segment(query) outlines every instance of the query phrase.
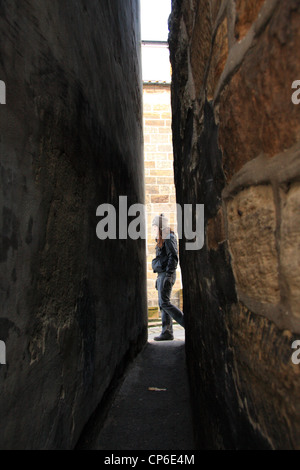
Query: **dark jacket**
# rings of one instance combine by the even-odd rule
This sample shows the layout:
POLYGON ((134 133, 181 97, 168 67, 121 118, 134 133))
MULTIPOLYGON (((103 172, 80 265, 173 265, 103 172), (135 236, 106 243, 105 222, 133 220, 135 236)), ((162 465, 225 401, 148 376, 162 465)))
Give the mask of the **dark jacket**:
POLYGON ((177 240, 175 234, 171 231, 168 238, 166 238, 162 246, 162 248, 156 247, 156 258, 152 260, 152 268, 155 273, 165 272, 169 274, 173 274, 175 270, 176 271, 178 263, 178 257, 177 240))

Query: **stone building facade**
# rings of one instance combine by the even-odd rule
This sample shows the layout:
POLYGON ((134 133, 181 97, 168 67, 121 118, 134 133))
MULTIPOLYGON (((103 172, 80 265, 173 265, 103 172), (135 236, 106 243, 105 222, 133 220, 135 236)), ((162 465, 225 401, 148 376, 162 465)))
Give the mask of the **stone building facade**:
MULTIPOLYGON (((145 170, 145 185, 147 216, 147 277, 148 299, 148 307, 156 307, 158 304, 157 292, 155 288, 155 281, 158 275, 153 273, 151 264, 152 260, 155 256, 155 242, 151 236, 151 223, 155 215, 163 212, 168 217, 170 224, 176 231, 177 223, 176 200, 174 180, 173 157, 172 131, 171 124, 171 107, 170 84, 162 83, 144 83, 143 90, 144 128, 144 148, 145 170)), ((177 270, 177 279, 172 291, 172 302, 179 306, 180 304, 181 278, 180 263, 177 270)))
POLYGON ((205 247, 197 253, 185 252, 183 242, 180 248, 186 330, 187 361, 190 373, 198 448, 262 448, 285 449, 300 448, 300 368, 292 362, 293 342, 300 338, 300 216, 300 108, 292 103, 292 83, 300 77, 300 2, 295 0, 223 0, 173 0, 169 42, 173 72, 172 98, 175 180, 178 203, 205 203, 205 247))

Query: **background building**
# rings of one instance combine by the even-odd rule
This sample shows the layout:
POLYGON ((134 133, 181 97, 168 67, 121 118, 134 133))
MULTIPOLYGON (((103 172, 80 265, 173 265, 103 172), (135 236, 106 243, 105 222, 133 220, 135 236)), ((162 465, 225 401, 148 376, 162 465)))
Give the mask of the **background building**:
MULTIPOLYGON (((155 282, 157 275, 152 270, 152 260, 155 255, 155 242, 151 235, 151 223, 154 216, 162 212, 169 218, 171 226, 176 231, 177 222, 176 211, 176 199, 174 181, 172 135, 171 120, 171 99, 170 95, 171 71, 167 38, 168 34, 168 16, 171 10, 171 2, 165 1, 163 13, 159 19, 160 24, 155 25, 148 19, 151 14, 149 7, 153 11, 154 5, 144 1, 142 5, 142 54, 143 88, 144 136, 145 179, 147 214, 147 278, 149 314, 152 315, 152 308, 158 306, 157 292, 155 288, 155 282)), ((181 275, 180 268, 178 265, 177 279, 172 292, 172 302, 178 305, 180 304, 181 282, 181 275)))

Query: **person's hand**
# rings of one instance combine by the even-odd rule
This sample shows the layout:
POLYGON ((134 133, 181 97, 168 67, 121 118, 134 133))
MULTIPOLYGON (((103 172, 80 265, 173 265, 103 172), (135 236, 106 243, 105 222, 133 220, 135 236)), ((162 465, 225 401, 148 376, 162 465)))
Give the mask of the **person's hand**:
POLYGON ((155 289, 158 290, 157 283, 157 278, 155 284, 155 289))
POLYGON ((173 284, 172 280, 172 276, 170 275, 166 275, 164 281, 163 287, 166 288, 170 289, 171 288, 173 284))

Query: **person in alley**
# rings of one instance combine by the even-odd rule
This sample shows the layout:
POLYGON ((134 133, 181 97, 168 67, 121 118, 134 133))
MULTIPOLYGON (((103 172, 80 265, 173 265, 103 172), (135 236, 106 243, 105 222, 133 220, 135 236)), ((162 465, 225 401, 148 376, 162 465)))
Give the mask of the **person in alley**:
POLYGON ((154 272, 158 274, 155 286, 158 292, 158 297, 159 307, 161 311, 162 325, 162 331, 160 335, 154 338, 155 341, 168 341, 174 339, 173 330, 173 319, 183 327, 185 327, 184 314, 180 309, 171 303, 170 299, 173 286, 176 280, 176 271, 178 264, 178 255, 177 240, 174 231, 170 228, 168 219, 163 213, 154 217, 152 224, 153 235, 156 241, 156 256, 152 261, 152 268, 154 272))

